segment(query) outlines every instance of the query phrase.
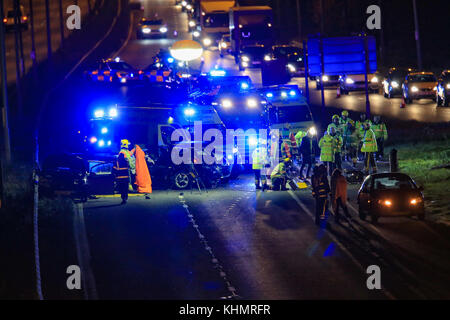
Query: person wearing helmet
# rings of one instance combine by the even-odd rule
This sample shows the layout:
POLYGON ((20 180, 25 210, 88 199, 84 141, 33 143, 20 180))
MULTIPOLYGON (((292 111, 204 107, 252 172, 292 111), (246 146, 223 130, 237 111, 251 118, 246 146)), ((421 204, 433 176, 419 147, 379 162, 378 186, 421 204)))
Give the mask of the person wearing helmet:
POLYGON ((334 163, 334 167, 340 169, 342 169, 342 160, 341 155, 343 144, 343 140, 341 135, 337 134, 337 132, 333 126, 331 129, 330 127, 330 134, 333 138, 333 145, 334 163))
POLYGON ((374 155, 378 150, 375 134, 371 128, 370 124, 367 122, 364 126, 364 135, 362 141, 361 153, 362 151, 365 156, 365 174, 368 176, 369 172, 371 166, 374 174, 377 172, 376 161, 375 163, 374 155))
POLYGON ((126 138, 121 141, 121 149, 118 155, 115 166, 113 168, 113 172, 115 176, 116 186, 121 195, 122 203, 120 204, 126 204, 128 199, 128 194, 130 183, 130 172, 135 175, 135 166, 134 155, 135 149, 129 152, 129 147, 130 143, 126 138))
POLYGON ((341 128, 340 123, 340 119, 339 115, 333 115, 332 118, 332 123, 329 124, 327 128, 327 131, 330 135, 330 129, 333 128, 335 129, 336 133, 337 134, 341 136, 342 136, 341 128))
POLYGON ((285 191, 287 190, 286 186, 286 182, 287 170, 291 164, 292 162, 290 158, 285 158, 283 162, 278 163, 274 169, 271 174, 272 190, 279 191, 281 188, 281 191, 285 191))
POLYGON ((255 185, 256 189, 263 189, 263 191, 267 188, 267 184, 266 169, 267 165, 270 165, 269 157, 268 156, 267 143, 265 140, 261 139, 258 146, 255 149, 252 154, 252 168, 254 172, 255 178, 255 185), (262 186, 260 185, 262 181, 262 186))
POLYGON ((322 163, 319 167, 315 166, 313 169, 313 174, 311 180, 312 194, 315 200, 315 224, 320 226, 320 220, 324 221, 326 217, 325 213, 328 209, 328 196, 331 190, 328 182, 327 173, 327 167, 322 163))
MULTIPOLYGON (((364 126, 366 124, 372 125, 372 123, 370 119, 367 119, 367 117, 365 113, 362 113, 360 116, 360 120, 357 120, 355 125, 356 129, 359 133, 359 135, 361 138, 360 144, 358 148, 360 152, 360 150, 362 146, 362 139, 364 136, 365 131, 364 126)), ((362 159, 364 158, 364 154, 359 152, 358 155, 359 158, 362 159)))
MULTIPOLYGON (((320 140, 319 142, 320 152, 320 160, 327 168, 328 166, 329 173, 331 176, 333 169, 334 171, 334 149, 335 141, 334 136, 330 135, 328 131, 326 131, 324 135, 320 140)), ((330 132, 331 131, 335 132, 335 128, 330 128, 330 132)))
POLYGON ((346 151, 345 157, 347 161, 351 161, 353 165, 353 167, 356 167, 358 150, 361 138, 360 137, 359 132, 355 127, 354 121, 350 119, 350 120, 347 125, 344 136, 345 138, 344 143, 343 141, 345 148, 345 153, 346 151))
POLYGON ((302 138, 301 144, 299 150, 302 156, 302 164, 300 170, 300 177, 303 178, 303 171, 306 165, 307 167, 306 178, 310 178, 310 172, 311 168, 315 161, 315 155, 318 148, 317 143, 315 136, 314 131, 310 129, 305 137, 302 138))
POLYGON ((380 160, 384 157, 384 142, 387 140, 388 136, 387 129, 385 123, 381 121, 381 117, 380 116, 376 116, 375 115, 374 120, 372 127, 373 132, 374 131, 377 143, 378 149, 376 156, 377 159, 380 160))

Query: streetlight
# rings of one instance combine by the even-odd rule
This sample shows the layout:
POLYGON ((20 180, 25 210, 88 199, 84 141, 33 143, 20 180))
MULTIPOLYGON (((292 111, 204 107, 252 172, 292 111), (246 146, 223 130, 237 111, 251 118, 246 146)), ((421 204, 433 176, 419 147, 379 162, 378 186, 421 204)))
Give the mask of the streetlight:
MULTIPOLYGON (((176 59, 186 63, 186 67, 189 74, 189 67, 188 62, 195 60, 201 57, 203 53, 203 48, 201 44, 193 40, 181 40, 174 43, 170 49, 171 55, 176 59)), ((190 91, 190 80, 188 80, 189 84, 188 90, 190 91)), ((190 77, 187 78, 190 79, 190 77)))

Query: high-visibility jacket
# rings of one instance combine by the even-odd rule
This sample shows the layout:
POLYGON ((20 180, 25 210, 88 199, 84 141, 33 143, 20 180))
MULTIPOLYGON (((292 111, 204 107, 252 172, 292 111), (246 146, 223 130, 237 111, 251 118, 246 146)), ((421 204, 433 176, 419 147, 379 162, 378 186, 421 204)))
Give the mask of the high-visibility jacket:
POLYGON ((130 151, 128 149, 124 148, 122 148, 119 153, 119 155, 122 154, 124 155, 125 159, 128 163, 128 165, 131 171, 134 172, 135 172, 135 160, 134 156, 135 152, 135 149, 134 149, 130 151))
POLYGON ((289 138, 291 146, 291 152, 293 155, 297 155, 298 153, 298 146, 299 146, 296 141, 294 133, 290 133, 289 138))
POLYGON ((338 153, 342 151, 343 144, 343 140, 341 136, 337 135, 336 135, 332 138, 334 139, 333 144, 333 153, 338 153))
POLYGON ((319 144, 319 146, 321 150, 320 155, 320 161, 325 162, 333 162, 334 160, 334 138, 330 135, 327 133, 320 139, 319 144))
POLYGON ((345 140, 344 139, 344 144, 347 148, 350 147, 359 147, 359 142, 360 144, 361 137, 359 133, 359 130, 354 129, 352 133, 350 130, 348 130, 346 131, 345 140))
POLYGON ((325 176, 318 177, 313 175, 311 179, 312 183, 312 193, 313 197, 318 198, 327 198, 329 193, 330 193, 330 188, 327 177, 325 176))
POLYGON ((374 131, 376 139, 382 139, 385 141, 386 141, 388 137, 386 125, 383 123, 380 123, 376 124, 372 124, 372 125, 371 129, 374 131))
POLYGON ((256 170, 263 169, 269 162, 267 151, 267 149, 263 147, 258 147, 253 151, 252 156, 252 169, 256 170))
POLYGON ((377 152, 378 150, 375 134, 372 129, 367 129, 369 130, 365 130, 365 133, 363 139, 363 143, 361 148, 361 152, 377 152))
POLYGON ((296 144, 299 146, 302 144, 302 140, 307 134, 307 132, 302 130, 299 130, 295 135, 296 144))
POLYGON ((113 167, 113 173, 115 177, 116 182, 121 183, 129 183, 129 162, 126 160, 124 152, 120 152, 116 161, 116 163, 113 167))
POLYGON ((371 120, 368 119, 363 122, 359 121, 361 120, 356 121, 356 128, 359 132, 360 136, 363 137, 364 135, 364 125, 368 123, 370 126, 371 127, 372 127, 372 123, 371 120))
POLYGON ((286 158, 290 158, 292 157, 291 148, 291 143, 289 139, 286 139, 282 141, 281 148, 281 159, 283 160, 286 158))
POLYGON ((280 162, 274 169, 271 174, 271 179, 280 178, 284 177, 286 174, 286 167, 284 162, 280 162))

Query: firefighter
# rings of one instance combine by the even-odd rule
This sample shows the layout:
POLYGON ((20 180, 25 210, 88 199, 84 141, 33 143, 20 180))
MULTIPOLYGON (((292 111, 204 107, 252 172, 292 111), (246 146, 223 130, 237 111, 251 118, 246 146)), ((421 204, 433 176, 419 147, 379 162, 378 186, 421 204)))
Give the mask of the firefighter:
MULTIPOLYGON (((343 140, 341 135, 337 134, 337 132, 334 127, 330 127, 330 134, 333 138, 333 148, 334 164, 334 168, 342 169, 342 160, 341 155, 343 144, 343 140)), ((331 175, 332 171, 330 174, 331 175)))
POLYGON ((310 170, 315 161, 315 152, 317 144, 316 140, 314 137, 315 133, 313 129, 311 128, 306 136, 302 139, 301 144, 299 150, 302 156, 302 164, 300 170, 300 177, 303 178, 303 171, 306 165, 307 167, 306 178, 310 178, 310 170))
MULTIPOLYGON (((335 139, 326 131, 323 137, 321 138, 319 142, 320 152, 320 161, 322 161, 327 168, 328 166, 329 174, 331 175, 334 168, 334 141, 335 139)), ((334 130, 334 127, 333 129, 330 130, 334 130)))
POLYGON ((373 132, 374 131, 377 143, 378 149, 378 151, 376 155, 377 159, 380 160, 384 157, 384 142, 387 140, 388 136, 387 129, 385 123, 381 121, 381 117, 380 116, 376 116, 375 115, 374 120, 372 127, 373 132))
POLYGON ((326 165, 322 164, 318 167, 314 167, 313 171, 313 175, 311 178, 312 194, 315 199, 315 224, 318 225, 320 224, 320 220, 324 220, 325 216, 328 206, 328 196, 330 192, 330 187, 328 181, 327 174, 327 170, 326 165))
POLYGON ((252 156, 252 168, 254 172, 255 178, 255 186, 257 190, 262 188, 263 192, 267 188, 266 165, 270 164, 268 156, 267 144, 265 140, 260 140, 259 146, 253 151, 252 156), (262 187, 260 186, 262 181, 262 187))
POLYGON ((274 169, 271 174, 272 190, 279 191, 281 187, 281 191, 287 191, 286 184, 287 168, 289 167, 291 163, 291 159, 289 158, 285 158, 283 162, 278 163, 276 167, 274 169))
POLYGON ((341 121, 339 115, 333 115, 332 118, 332 123, 329 124, 327 128, 327 132, 330 133, 331 128, 333 128, 336 130, 336 134, 342 136, 340 121, 341 121))
POLYGON ((360 142, 360 137, 359 132, 356 128, 354 123, 352 119, 348 122, 344 137, 345 137, 344 143, 347 161, 351 161, 353 165, 354 169, 356 167, 358 151, 359 146, 360 142))
POLYGON ((120 204, 126 204, 128 199, 128 194, 130 183, 130 172, 132 172, 132 168, 135 167, 133 159, 134 149, 130 152, 128 148, 129 148, 130 142, 124 138, 121 142, 121 149, 118 155, 117 159, 116 164, 113 168, 117 188, 121 195, 122 203, 120 204))
POLYGON ((365 174, 368 175, 371 167, 372 167, 373 173, 377 172, 376 162, 374 156, 378 149, 375 134, 371 128, 370 123, 364 123, 364 135, 362 141, 361 153, 362 151, 366 157, 364 158, 365 164, 365 174))

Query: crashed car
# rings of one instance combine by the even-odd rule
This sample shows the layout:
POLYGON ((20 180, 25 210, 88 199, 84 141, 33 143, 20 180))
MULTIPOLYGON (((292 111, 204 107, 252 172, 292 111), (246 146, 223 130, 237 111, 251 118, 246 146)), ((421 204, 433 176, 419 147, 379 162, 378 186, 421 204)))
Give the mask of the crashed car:
POLYGON ((102 60, 91 70, 85 72, 86 78, 90 80, 95 82, 99 82, 119 84, 126 84, 134 81, 139 80, 139 71, 134 68, 130 65, 119 58, 113 59, 106 59, 102 60))

